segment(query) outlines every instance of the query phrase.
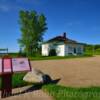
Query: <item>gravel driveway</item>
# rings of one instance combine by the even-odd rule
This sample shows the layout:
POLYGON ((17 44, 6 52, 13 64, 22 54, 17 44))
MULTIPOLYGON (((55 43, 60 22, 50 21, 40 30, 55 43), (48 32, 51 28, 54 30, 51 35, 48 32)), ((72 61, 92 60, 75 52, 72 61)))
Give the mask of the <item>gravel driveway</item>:
POLYGON ((67 86, 79 86, 77 87, 84 86, 82 87, 91 86, 100 86, 100 56, 95 56, 95 57, 79 58, 68 59, 60 60, 49 60, 35 61, 31 61, 32 67, 39 69, 45 73, 50 75, 53 79, 58 79, 60 78, 59 84, 67 86))

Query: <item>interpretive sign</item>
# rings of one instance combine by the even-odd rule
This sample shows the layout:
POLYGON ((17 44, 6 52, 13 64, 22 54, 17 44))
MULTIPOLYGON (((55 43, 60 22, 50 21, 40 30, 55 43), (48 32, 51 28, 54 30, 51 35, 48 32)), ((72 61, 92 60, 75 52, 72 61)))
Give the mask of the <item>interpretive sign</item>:
POLYGON ((12 64, 13 72, 20 72, 25 71, 23 72, 27 71, 30 71, 31 70, 30 63, 27 58, 13 58, 12 60, 12 64))
POLYGON ((8 59, 10 58, 6 58, 4 59, 0 59, 0 74, 4 74, 8 73, 19 72, 31 71, 31 68, 29 60, 26 58, 16 58, 8 59))
POLYGON ((26 72, 31 71, 31 68, 30 63, 28 59, 29 58, 15 58, 5 57, 1 59, 0 60, 0 73, 2 82, 1 89, 1 97, 4 98, 8 96, 12 95, 12 74, 18 72, 26 72))

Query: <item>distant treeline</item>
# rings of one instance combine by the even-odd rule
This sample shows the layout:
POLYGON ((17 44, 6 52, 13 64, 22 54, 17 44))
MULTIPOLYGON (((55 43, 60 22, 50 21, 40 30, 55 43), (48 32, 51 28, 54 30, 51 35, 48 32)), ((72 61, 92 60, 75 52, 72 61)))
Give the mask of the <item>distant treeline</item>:
POLYGON ((85 47, 85 53, 88 54, 94 54, 99 55, 100 53, 100 44, 94 45, 90 44, 86 44, 85 47))

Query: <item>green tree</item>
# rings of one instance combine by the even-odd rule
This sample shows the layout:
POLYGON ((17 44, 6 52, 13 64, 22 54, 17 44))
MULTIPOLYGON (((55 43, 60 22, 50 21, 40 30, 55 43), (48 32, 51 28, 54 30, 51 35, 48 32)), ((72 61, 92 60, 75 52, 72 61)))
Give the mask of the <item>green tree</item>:
POLYGON ((29 56, 30 55, 37 54, 35 53, 39 52, 40 48, 39 44, 43 41, 43 36, 45 31, 47 30, 46 17, 42 14, 38 15, 36 11, 22 11, 24 10, 20 11, 19 15, 20 14, 19 18, 20 17, 19 21, 20 25, 20 29, 22 34, 21 33, 21 37, 22 38, 18 39, 18 41, 20 45, 20 47, 24 48, 25 53, 29 56))

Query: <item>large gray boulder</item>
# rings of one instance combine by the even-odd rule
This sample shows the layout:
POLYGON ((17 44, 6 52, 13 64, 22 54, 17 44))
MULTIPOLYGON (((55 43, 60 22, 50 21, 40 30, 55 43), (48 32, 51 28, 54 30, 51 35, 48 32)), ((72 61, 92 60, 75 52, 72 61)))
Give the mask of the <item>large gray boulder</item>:
POLYGON ((32 68, 32 71, 27 73, 24 77, 23 80, 27 82, 40 83, 47 83, 51 81, 51 79, 49 75, 43 73, 42 71, 32 68))

